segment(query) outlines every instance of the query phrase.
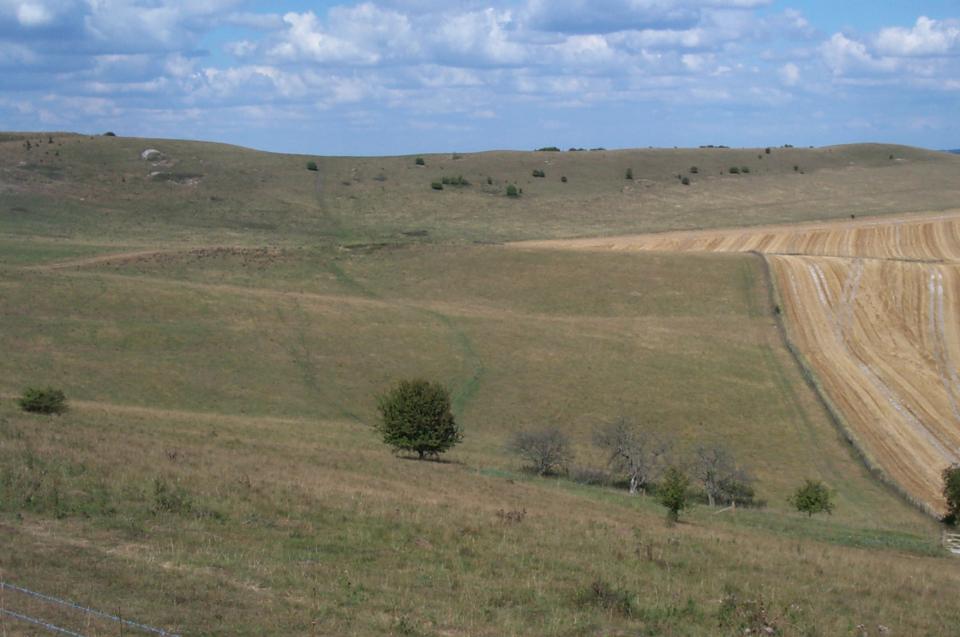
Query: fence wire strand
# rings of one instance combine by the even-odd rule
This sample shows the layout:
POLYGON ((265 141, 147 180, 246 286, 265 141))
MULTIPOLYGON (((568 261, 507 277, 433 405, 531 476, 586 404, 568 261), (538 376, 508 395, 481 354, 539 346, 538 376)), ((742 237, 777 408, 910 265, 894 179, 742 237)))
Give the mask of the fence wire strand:
MULTIPOLYGON (((153 633, 162 637, 182 637, 178 634, 169 632, 165 630, 143 624, 80 605, 76 603, 47 595, 6 582, 0 581, 0 590, 7 589, 47 602, 60 605, 143 631, 153 633)), ((50 624, 51 629, 70 635, 83 636, 50 624)), ((47 626, 43 621, 33 618, 24 620, 33 623, 40 622, 41 625, 47 626)), ((0 609, 7 614, 20 617, 12 611, 0 609)))

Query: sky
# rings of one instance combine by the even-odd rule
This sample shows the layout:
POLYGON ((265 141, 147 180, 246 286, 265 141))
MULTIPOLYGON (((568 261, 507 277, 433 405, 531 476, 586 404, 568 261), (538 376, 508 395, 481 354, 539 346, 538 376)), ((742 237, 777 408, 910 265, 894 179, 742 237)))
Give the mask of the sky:
POLYGON ((879 141, 942 149, 960 147, 960 0, 901 1, 875 0, 378 0, 365 2, 284 0, 0 0, 0 130, 64 131, 219 141, 273 151, 326 155, 370 155, 562 147, 649 147, 813 145, 879 141))

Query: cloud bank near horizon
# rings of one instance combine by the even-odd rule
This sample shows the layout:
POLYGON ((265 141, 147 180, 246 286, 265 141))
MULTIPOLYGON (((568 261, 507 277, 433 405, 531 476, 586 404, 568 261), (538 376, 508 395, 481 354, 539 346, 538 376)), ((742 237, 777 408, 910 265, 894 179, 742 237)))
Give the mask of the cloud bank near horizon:
POLYGON ((877 139, 935 147, 960 145, 960 19, 919 12, 912 22, 867 30, 826 30, 810 19, 803 1, 788 5, 770 0, 558 0, 482 1, 386 0, 309 8, 295 2, 262 3, 237 0, 0 0, 0 128, 101 131, 132 135, 214 139, 272 150, 361 154, 544 146, 610 146, 818 144, 877 139))

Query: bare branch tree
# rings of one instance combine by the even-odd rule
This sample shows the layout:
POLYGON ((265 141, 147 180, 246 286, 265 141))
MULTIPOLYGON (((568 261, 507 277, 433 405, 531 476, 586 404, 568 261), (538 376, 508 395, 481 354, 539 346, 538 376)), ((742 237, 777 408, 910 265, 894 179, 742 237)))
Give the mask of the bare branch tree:
POLYGON ((506 446, 508 450, 529 462, 538 475, 557 474, 565 472, 574 455, 569 439, 563 432, 553 426, 540 429, 515 432, 506 446))
POLYGON ((616 470, 625 473, 629 480, 629 492, 634 495, 639 491, 644 492, 647 484, 653 480, 661 469, 665 458, 672 445, 663 438, 643 429, 637 422, 623 416, 597 429, 594 435, 594 443, 609 454, 609 463, 616 470))
POLYGON ((700 482, 706 494, 710 506, 714 506, 718 502, 729 502, 735 505, 737 501, 749 500, 753 498, 752 479, 746 471, 737 465, 731 453, 725 448, 721 446, 701 446, 696 449, 695 453, 692 473, 696 480, 700 482))

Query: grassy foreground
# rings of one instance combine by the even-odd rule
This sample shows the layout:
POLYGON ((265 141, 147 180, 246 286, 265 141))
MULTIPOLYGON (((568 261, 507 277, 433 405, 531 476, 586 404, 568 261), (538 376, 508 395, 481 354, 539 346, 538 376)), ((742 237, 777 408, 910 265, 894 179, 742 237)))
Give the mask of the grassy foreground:
MULTIPOLYGON (((61 170, 22 167, 20 140, 0 143, 7 186, 0 203, 0 577, 25 586, 187 634, 448 635, 740 635, 764 622, 786 635, 844 635, 879 634, 881 624, 899 635, 948 635, 960 616, 950 592, 960 583, 955 561, 942 555, 937 526, 872 479, 836 432, 779 341, 759 261, 747 255, 647 255, 528 252, 473 242, 686 224, 655 205, 612 221, 582 212, 586 200, 623 197, 580 188, 569 202, 538 181, 518 203, 476 192, 444 192, 389 190, 413 159, 320 159, 321 191, 300 158, 183 142, 56 137, 43 161, 63 160, 61 170), (593 426, 623 413, 677 438, 680 452, 699 442, 723 442, 755 474, 766 509, 720 513, 699 507, 670 529, 653 501, 610 489, 526 477, 502 445, 516 427, 555 423, 573 436, 581 465, 603 464, 588 443, 593 426), (395 379, 415 374, 447 382, 467 439, 439 464, 393 457, 373 436, 374 397, 395 379), (809 520, 790 512, 785 498, 805 477, 821 478, 837 490, 838 509, 831 518, 809 520), (25 385, 61 386, 73 402, 64 417, 28 416, 17 411, 12 399, 25 385), (157 168, 204 176, 193 185, 143 177, 157 168), (138 152, 160 146, 178 165, 146 167, 138 152), (383 161, 384 182, 370 168, 383 161)), ((785 220, 808 214, 757 205, 729 214, 692 205, 686 210, 702 223, 785 220)), ((911 165, 898 174, 885 154, 866 149, 861 171, 903 194, 915 187, 911 165)), ((622 157, 567 153, 546 158, 563 162, 574 187, 576 170, 613 172, 622 157)), ((83 630, 80 620, 7 593, 3 603, 83 630)), ((912 150, 914 161, 946 175, 956 166, 912 150)), ((710 168, 708 153, 747 153, 714 149, 676 159, 710 168)), ((825 163, 791 179, 850 170, 825 163)), ((5 619, 0 625, 12 635, 25 627, 5 619)), ((620 188, 619 168, 608 184, 620 188)))

